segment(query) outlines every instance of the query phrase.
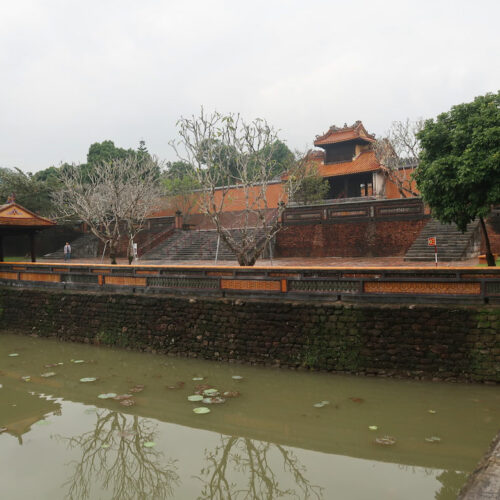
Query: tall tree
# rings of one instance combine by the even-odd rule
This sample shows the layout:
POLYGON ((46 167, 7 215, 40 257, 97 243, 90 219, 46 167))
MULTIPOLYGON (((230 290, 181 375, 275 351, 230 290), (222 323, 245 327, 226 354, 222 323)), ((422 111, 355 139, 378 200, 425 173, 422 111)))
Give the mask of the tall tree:
POLYGON ((477 97, 471 102, 453 106, 450 111, 440 114, 436 120, 427 120, 422 131, 418 135, 422 148, 419 167, 416 176, 417 185, 424 199, 431 207, 433 215, 444 223, 455 223, 460 230, 465 231, 466 225, 479 217, 485 243, 487 262, 490 267, 495 265, 484 220, 491 210, 491 206, 500 203, 500 92, 477 97))
MULTIPOLYGON (((253 266, 268 244, 280 228, 280 217, 284 209, 284 203, 279 203, 277 209, 270 209, 268 203, 268 189, 275 178, 276 161, 272 158, 279 143, 276 131, 264 120, 258 119, 247 123, 237 114, 222 115, 216 112, 210 115, 205 114, 202 108, 199 117, 181 118, 178 122, 180 140, 172 144, 178 155, 180 160, 193 166, 192 174, 197 183, 203 188, 199 197, 199 209, 209 217, 215 226, 221 238, 233 252, 242 266, 253 266), (235 196, 234 185, 238 187, 238 195, 244 207, 241 213, 240 226, 237 231, 231 231, 223 223, 222 214, 230 192, 235 196)), ((292 181, 289 186, 289 195, 294 193, 298 185, 292 181)), ((283 201, 287 194, 283 193, 283 201)))
POLYGON ((420 144, 417 135, 423 126, 423 120, 410 121, 408 118, 404 121, 397 121, 392 123, 390 130, 386 133, 386 137, 377 140, 373 145, 373 149, 377 159, 381 165, 382 171, 386 178, 395 184, 402 198, 420 196, 415 187, 412 174, 419 164, 420 144))
POLYGON ((60 212, 67 217, 77 217, 87 223, 90 229, 105 245, 109 244, 111 263, 116 265, 116 256, 118 243, 123 234, 127 235, 129 242, 127 254, 130 260, 132 254, 132 241, 145 224, 146 218, 157 205, 160 194, 158 179, 156 174, 158 163, 155 159, 138 162, 137 155, 133 154, 124 158, 102 163, 88 175, 79 168, 66 169, 61 172, 61 179, 64 189, 56 193, 55 199, 60 212))

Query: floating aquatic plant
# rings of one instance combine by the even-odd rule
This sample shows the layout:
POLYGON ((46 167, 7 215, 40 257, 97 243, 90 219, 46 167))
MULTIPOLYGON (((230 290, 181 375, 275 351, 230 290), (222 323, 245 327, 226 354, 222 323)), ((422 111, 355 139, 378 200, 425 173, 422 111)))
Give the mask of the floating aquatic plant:
POLYGON ((97 378, 95 377, 85 377, 80 379, 80 382, 84 383, 93 382, 97 380, 97 378))
POLYGON ((193 411, 196 414, 206 414, 210 412, 211 411, 209 408, 203 407, 196 407, 198 408, 194 408, 193 411))
POLYGON ((135 405, 135 401, 131 399, 123 399, 125 400, 121 400, 120 403, 122 405, 128 407, 135 405))
POLYGON ((84 360, 72 360, 70 361, 76 364, 84 363, 84 360))
POLYGON ((150 441, 146 442, 142 445, 146 448, 151 448, 157 445, 155 444, 157 443, 150 441))
POLYGON ((313 404, 314 407, 317 408, 321 408, 325 406, 330 404, 330 402, 325 400, 318 403, 313 404))
POLYGON ((243 378, 243 376, 237 375, 233 375, 232 378, 234 380, 242 380, 243 378))
POLYGON ((386 446, 390 446, 395 444, 396 443, 396 439, 394 437, 390 436, 382 436, 384 437, 379 437, 375 439, 375 442, 378 444, 386 446))
POLYGON ((240 396, 240 393, 237 391, 226 391, 222 393, 225 398, 234 398, 240 396))
POLYGON ((427 411, 429 412, 428 413, 432 414, 436 414, 436 411, 431 409, 427 411))
POLYGON ((121 394, 123 395, 118 395, 113 398, 115 400, 122 401, 120 400, 125 400, 129 399, 133 397, 132 394, 121 394))
POLYGON ((11 353, 7 356, 12 357, 16 357, 20 355, 17 353, 11 353))
POLYGON ((117 394, 115 393, 102 393, 104 394, 99 394, 98 397, 100 399, 109 399, 116 398, 117 394))
POLYGON ((204 377, 200 377, 196 376, 198 377, 193 377, 192 380, 195 381, 200 381, 204 380, 204 377))
POLYGON ((374 425, 372 425, 368 427, 370 429, 368 430, 374 431, 378 430, 378 426, 374 425))
POLYGON ((21 376, 21 380, 25 381, 26 382, 30 382, 31 380, 31 376, 21 376))
POLYGON ((44 378, 47 378, 55 376, 57 374, 54 372, 47 372, 40 375, 40 376, 44 378))
POLYGON ((430 436, 432 437, 427 437, 426 436, 425 441, 431 443, 436 443, 441 441, 441 438, 440 438, 436 436, 430 436))
POLYGON ((220 404, 225 403, 226 400, 224 398, 217 396, 213 397, 206 397, 202 399, 203 403, 208 404, 220 404))
POLYGON ((220 394, 218 390, 214 388, 210 388, 203 391, 203 395, 206 396, 212 397, 213 396, 217 396, 220 394))
POLYGON ((129 392, 136 393, 142 392, 143 391, 145 386, 143 385, 138 384, 130 389, 129 388, 129 392))
POLYGON ((187 399, 192 402, 198 402, 203 400, 203 396, 199 395, 189 395, 187 399))

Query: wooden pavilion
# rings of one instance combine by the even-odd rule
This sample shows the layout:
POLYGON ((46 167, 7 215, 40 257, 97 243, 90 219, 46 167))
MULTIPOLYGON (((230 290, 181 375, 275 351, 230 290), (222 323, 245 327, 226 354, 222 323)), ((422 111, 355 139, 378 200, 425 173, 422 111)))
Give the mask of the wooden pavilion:
POLYGON ((15 202, 14 196, 10 196, 6 204, 0 206, 0 262, 4 260, 3 249, 3 238, 6 236, 17 236, 26 235, 29 237, 30 245, 31 261, 36 262, 36 251, 35 236, 36 232, 54 226, 56 223, 46 218, 40 216, 23 207, 15 202))

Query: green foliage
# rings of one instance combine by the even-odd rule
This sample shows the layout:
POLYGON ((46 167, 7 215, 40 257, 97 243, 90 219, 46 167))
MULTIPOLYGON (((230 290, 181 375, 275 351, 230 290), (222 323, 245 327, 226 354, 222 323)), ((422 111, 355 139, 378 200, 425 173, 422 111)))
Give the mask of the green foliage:
POLYGON ((315 172, 303 178, 299 188, 295 194, 293 201, 305 204, 310 204, 324 200, 329 190, 329 182, 316 172, 315 172))
POLYGON ((491 205, 500 203, 500 92, 478 97, 472 102, 453 106, 450 111, 439 115, 436 120, 427 120, 422 131, 418 133, 422 148, 420 162, 416 175, 417 186, 425 201, 431 207, 433 215, 443 222, 456 224, 464 232, 466 225, 478 217, 485 217, 489 213, 491 205))
POLYGON ((61 187, 59 182, 56 177, 47 175, 46 177, 34 175, 30 173, 25 173, 18 169, 0 168, 0 204, 5 203, 10 194, 14 193, 16 197, 16 202, 28 209, 38 214, 48 216, 54 211, 54 206, 51 199, 51 193, 57 190, 61 187))

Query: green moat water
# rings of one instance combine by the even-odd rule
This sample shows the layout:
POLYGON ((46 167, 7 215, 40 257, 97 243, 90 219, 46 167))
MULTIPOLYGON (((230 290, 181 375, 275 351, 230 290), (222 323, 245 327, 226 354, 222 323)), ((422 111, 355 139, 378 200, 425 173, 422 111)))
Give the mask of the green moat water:
POLYGON ((500 393, 496 387, 365 378, 270 369, 175 358, 0 333, 0 452, 0 496, 3 500, 48 499, 197 499, 363 499, 452 500, 500 427, 500 393), (224 391, 241 393, 219 405, 187 400, 202 384, 224 391), (123 406, 119 400, 97 398, 105 393, 130 394, 133 406, 123 406), (209 407, 210 414, 194 414, 194 407, 209 407), (380 444, 375 441, 388 435, 395 444, 380 444), (79 382, 83 378, 98 378, 92 382, 79 382), (323 401, 330 402, 319 407, 313 406, 323 401), (54 376, 40 377, 54 371, 54 376))

